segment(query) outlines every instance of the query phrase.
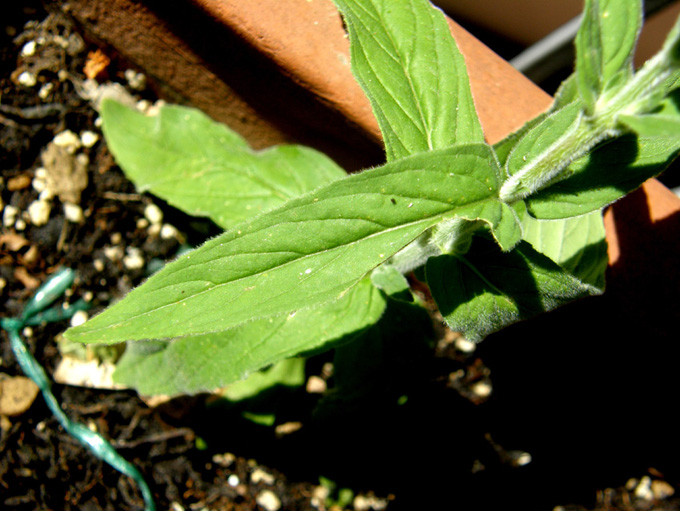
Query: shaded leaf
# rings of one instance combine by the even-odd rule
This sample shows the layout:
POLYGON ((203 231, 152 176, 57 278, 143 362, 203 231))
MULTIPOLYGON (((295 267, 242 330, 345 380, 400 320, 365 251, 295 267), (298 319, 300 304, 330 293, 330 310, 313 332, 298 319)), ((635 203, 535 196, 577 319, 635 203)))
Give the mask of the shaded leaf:
POLYGON ((476 239, 470 252, 464 256, 446 255, 430 259, 426 266, 427 280, 434 298, 443 317, 452 330, 462 332, 469 340, 478 341, 512 323, 529 318, 581 297, 598 293, 597 289, 582 283, 559 267, 556 263, 535 250, 526 242, 521 242, 511 253, 503 253, 493 244, 482 239, 476 239))

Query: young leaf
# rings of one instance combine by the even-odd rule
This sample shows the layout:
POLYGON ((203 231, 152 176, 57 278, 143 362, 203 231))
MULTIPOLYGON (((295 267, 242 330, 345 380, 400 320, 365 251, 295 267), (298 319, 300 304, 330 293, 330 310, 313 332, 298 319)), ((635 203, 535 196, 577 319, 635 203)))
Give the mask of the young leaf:
POLYGON ((600 210, 574 218, 555 220, 538 220, 526 215, 523 220, 523 239, 531 244, 534 249, 547 256, 572 275, 576 276, 580 281, 599 289, 604 289, 605 273, 608 261, 607 246, 605 238, 605 230, 600 210))
POLYGON ((120 302, 82 325, 68 330, 65 336, 79 342, 116 342, 154 338, 168 338, 226 330, 252 320, 295 311, 339 298, 366 275, 441 220, 455 216, 486 221, 493 225, 500 217, 501 223, 494 233, 504 247, 516 241, 505 236, 518 237, 520 230, 507 225, 516 220, 500 213, 505 206, 497 199, 499 170, 488 145, 469 145, 417 155, 337 181, 297 199, 290 200, 281 207, 243 223, 165 267, 120 302))
POLYGON ((470 340, 477 341, 510 324, 552 309, 569 301, 599 292, 596 288, 583 283, 563 270, 549 258, 536 251, 527 242, 522 242, 511 252, 502 254, 495 245, 481 239, 476 239, 470 252, 464 256, 446 255, 430 259, 426 266, 427 280, 436 303, 446 322, 453 330, 461 332, 470 340))
POLYGON ((580 95, 589 113, 593 113, 597 100, 606 92, 612 94, 621 88, 632 75, 632 60, 635 47, 642 23, 642 6, 640 0, 586 0, 582 23, 576 38, 576 79, 580 95))
POLYGON ((262 151, 253 151, 239 135, 195 109, 179 106, 163 105, 155 116, 147 116, 112 100, 104 100, 100 108, 106 140, 118 163, 140 192, 149 191, 192 216, 206 216, 225 229, 243 220, 283 204, 287 200, 346 176, 345 172, 326 156, 310 148, 292 145, 278 146, 262 151))
POLYGON ((285 314, 250 322, 222 332, 183 337, 170 341, 146 341, 128 342, 126 350, 116 368, 113 380, 131 387, 146 395, 165 394, 169 395, 190 394, 222 387, 246 377, 251 373, 284 358, 317 350, 326 350, 347 340, 378 321, 385 308, 385 298, 366 278, 340 299, 318 307, 303 309, 293 315, 285 314))
POLYGON ((526 200, 527 207, 532 216, 541 219, 556 219, 582 215, 602 208, 636 189, 646 180, 661 173, 676 157, 680 152, 680 137, 626 135, 602 145, 588 155, 574 162, 570 167, 572 176, 543 190, 526 200))
POLYGON ((483 135, 473 102, 464 60, 457 47, 442 13, 425 0, 413 0, 396 4, 393 0, 334 0, 346 21, 350 39, 351 65, 356 78, 369 98, 383 134, 388 162, 416 153, 462 144, 483 142, 483 135))

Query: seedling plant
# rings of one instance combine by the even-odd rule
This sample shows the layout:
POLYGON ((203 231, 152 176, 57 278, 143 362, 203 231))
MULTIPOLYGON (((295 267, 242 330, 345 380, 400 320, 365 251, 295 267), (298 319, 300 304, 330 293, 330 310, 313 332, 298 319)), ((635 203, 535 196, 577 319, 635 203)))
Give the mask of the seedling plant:
POLYGON ((424 309, 420 298, 411 289, 412 283, 425 283, 446 325, 475 342, 508 325, 603 290, 607 258, 601 210, 665 169, 680 151, 679 83, 680 75, 680 26, 676 23, 660 52, 635 72, 631 60, 642 23, 641 0, 586 0, 583 21, 577 37, 575 73, 561 85, 551 109, 494 146, 486 144, 470 90, 465 64, 442 13, 425 0, 335 0, 349 31, 352 71, 370 100, 384 139, 386 164, 350 176, 324 155, 304 146, 280 146, 254 152, 240 136, 194 109, 164 105, 155 116, 146 116, 108 99, 100 106, 106 140, 121 167, 140 190, 150 192, 190 214, 209 217, 226 231, 171 263, 107 310, 64 334, 70 340, 86 343, 128 343, 114 378, 147 394, 192 393, 229 385, 273 364, 294 364, 292 357, 334 349, 343 354, 335 369, 366 367, 367 348, 378 337, 406 334, 393 324, 420 325, 424 309))

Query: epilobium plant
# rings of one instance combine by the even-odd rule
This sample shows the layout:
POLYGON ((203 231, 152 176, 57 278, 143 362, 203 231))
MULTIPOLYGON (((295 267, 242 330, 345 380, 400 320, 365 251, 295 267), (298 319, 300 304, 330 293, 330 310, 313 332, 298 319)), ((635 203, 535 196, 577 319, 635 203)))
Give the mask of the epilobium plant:
POLYGON ((130 343, 116 377, 146 393, 192 392, 230 383, 270 364, 298 354, 329 349, 358 337, 408 294, 407 274, 414 271, 427 285, 447 325, 476 341, 507 325, 602 290, 606 254, 600 210, 663 170, 680 150, 679 82, 680 28, 677 23, 658 54, 634 73, 632 56, 642 21, 640 0, 587 0, 582 25, 576 40, 576 72, 562 86, 551 109, 493 147, 485 142, 472 99, 465 66, 443 15, 425 0, 336 0, 350 34, 352 71, 370 99, 384 138, 387 163, 348 177, 328 158, 304 147, 283 146, 256 153, 237 135, 198 112, 173 106, 164 107, 156 117, 146 117, 109 101, 101 107, 106 137, 121 166, 141 190, 148 190, 185 211, 212 218, 227 231, 175 261, 100 315, 66 332, 68 339, 89 343, 130 343))

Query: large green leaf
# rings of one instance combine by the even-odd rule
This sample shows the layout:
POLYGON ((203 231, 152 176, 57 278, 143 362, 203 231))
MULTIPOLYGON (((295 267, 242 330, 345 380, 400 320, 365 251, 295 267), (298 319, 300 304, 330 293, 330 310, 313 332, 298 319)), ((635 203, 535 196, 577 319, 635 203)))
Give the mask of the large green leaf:
POLYGON ((100 109, 106 141, 120 166, 139 191, 149 191, 191 215, 208 217, 225 229, 243 220, 283 204, 287 200, 345 176, 345 172, 326 156, 310 148, 294 145, 275 146, 263 151, 253 151, 240 136, 225 126, 214 121, 198 110, 186 107, 163 105, 156 115, 148 116, 111 100, 104 100, 100 109))
POLYGON ((605 272, 608 261, 607 245, 605 237, 605 230, 600 210, 588 214, 572 218, 555 220, 538 220, 526 215, 523 220, 523 239, 531 244, 538 251, 547 256, 568 272, 583 282, 599 289, 604 289, 605 272))
POLYGON ((244 378, 254 371, 284 358, 315 350, 328 349, 375 323, 380 317, 385 307, 383 295, 366 279, 357 285, 340 299, 321 306, 303 309, 294 314, 285 314, 250 322, 222 332, 184 337, 170 341, 144 341, 128 342, 127 348, 114 373, 114 380, 137 389, 142 394, 188 394, 215 389, 244 378))
POLYGON ((388 161, 395 160, 415 153, 444 148, 457 144, 483 142, 483 135, 471 95, 465 63, 451 35, 443 14, 425 0, 409 0, 395 4, 394 0, 334 0, 345 18, 350 39, 351 63, 354 74, 369 98, 383 134, 388 161))
POLYGON ((498 201, 499 171, 489 145, 469 145, 417 155, 337 181, 297 199, 289 201, 281 207, 239 225, 167 266, 117 304, 80 326, 68 330, 65 335, 74 341, 111 343, 152 338, 166 338, 222 331, 252 320, 295 311, 339 298, 371 271, 443 219, 458 216, 472 220, 479 218, 489 223, 501 246, 513 246, 520 231, 508 224, 518 221, 501 212, 508 207, 498 201))
POLYGON ((502 253, 496 245, 480 238, 476 239, 470 252, 464 256, 446 255, 430 259, 426 266, 427 280, 433 296, 444 319, 453 330, 461 332, 470 340, 478 341, 512 323, 526 319, 578 298, 600 292, 595 288, 583 283, 566 272, 550 259, 536 251, 526 242, 521 242, 512 252, 502 253))

